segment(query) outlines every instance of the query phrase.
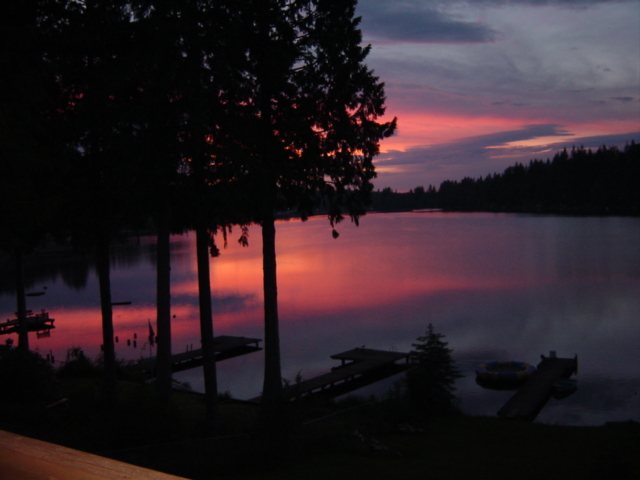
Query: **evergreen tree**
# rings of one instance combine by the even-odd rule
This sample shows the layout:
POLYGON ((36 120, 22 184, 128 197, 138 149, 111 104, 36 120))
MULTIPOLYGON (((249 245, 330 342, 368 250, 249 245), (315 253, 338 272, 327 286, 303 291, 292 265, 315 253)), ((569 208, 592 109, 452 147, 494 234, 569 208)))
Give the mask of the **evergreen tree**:
POLYGON ((183 160, 187 176, 185 193, 189 204, 187 212, 183 212, 185 219, 196 232, 196 241, 201 339, 203 354, 203 369, 208 427, 216 428, 217 422, 217 378, 210 278, 210 258, 220 254, 214 240, 214 234, 239 218, 231 187, 239 173, 241 162, 234 159, 235 148, 225 129, 235 109, 240 108, 251 100, 239 95, 243 85, 243 76, 247 70, 247 57, 245 44, 240 37, 247 12, 243 1, 223 2, 209 0, 184 3, 179 16, 179 25, 182 56, 180 74, 178 79, 180 111, 184 121, 180 138, 183 145, 183 160))
POLYGON ((362 38, 355 13, 355 0, 250 0, 244 36, 248 41, 250 68, 243 80, 248 95, 234 127, 234 133, 245 148, 242 160, 244 164, 242 180, 250 193, 255 217, 262 227, 265 318, 265 366, 263 401, 269 403, 283 397, 279 340, 275 236, 275 210, 296 208, 304 219, 322 202, 326 202, 332 227, 341 221, 345 212, 355 221, 364 214, 375 174, 372 159, 379 151, 379 140, 392 134, 396 127, 395 120, 381 124, 377 119, 383 115, 385 98, 383 85, 363 63, 370 49, 361 45, 362 38))
POLYGON ((456 366, 452 356, 452 350, 448 348, 448 342, 443 341, 444 335, 435 332, 432 324, 429 324, 425 335, 417 338, 417 343, 411 345, 416 348, 411 353, 411 360, 414 365, 406 374, 405 380, 407 393, 410 404, 416 412, 424 412, 427 417, 455 412, 455 381, 463 376, 456 366))
POLYGON ((172 227, 196 229, 200 307, 200 319, 208 424, 215 424, 217 390, 208 263, 213 231, 220 225, 219 207, 220 187, 229 178, 218 153, 226 144, 216 135, 230 105, 241 104, 234 97, 243 69, 237 64, 246 60, 245 51, 238 48, 240 2, 125 0, 51 0, 47 5, 59 7, 57 21, 52 21, 56 35, 47 52, 47 62, 55 68, 61 101, 56 117, 63 125, 68 159, 60 170, 66 193, 67 228, 78 245, 95 246, 103 319, 103 339, 107 393, 112 404, 115 390, 115 361, 109 277, 109 245, 127 228, 138 226, 150 216, 158 224, 158 341, 159 370, 158 393, 167 402, 170 394, 170 275, 168 237, 172 227))
POLYGON ((43 240, 56 222, 58 199, 56 190, 50 181, 55 171, 56 148, 59 143, 51 113, 55 108, 56 91, 53 72, 42 60, 46 49, 48 31, 43 26, 42 1, 9 0, 3 4, 0 19, 0 91, 5 92, 0 97, 0 208, 0 223, 2 230, 0 237, 0 249, 10 252, 14 256, 18 327, 18 347, 25 351, 29 350, 29 345, 23 264, 27 254, 43 240))
POLYGON ((198 270, 199 312, 208 425, 216 426, 217 377, 215 360, 209 265, 210 257, 218 252, 213 238, 217 229, 239 218, 235 213, 238 209, 228 187, 236 176, 232 141, 228 141, 221 132, 222 126, 228 123, 229 111, 247 101, 237 99, 247 60, 245 44, 238 37, 242 32, 243 2, 134 0, 132 13, 135 20, 135 73, 140 93, 139 116, 140 136, 145 146, 142 158, 147 205, 158 227, 158 375, 156 383, 160 397, 167 401, 170 393, 170 344, 169 263, 168 238, 170 231, 195 230, 198 270))
POLYGON ((139 98, 132 112, 140 128, 139 140, 144 147, 137 161, 141 163, 144 174, 139 183, 139 188, 144 191, 144 210, 154 222, 157 230, 156 281, 157 341, 155 379, 155 385, 159 400, 167 407, 171 399, 172 386, 171 306, 170 295, 170 234, 180 212, 176 200, 178 187, 182 181, 179 167, 182 161, 180 134, 182 127, 179 98, 182 51, 180 47, 179 8, 172 2, 160 2, 141 0, 131 2, 131 15, 135 22, 132 40, 132 59, 129 72, 138 86, 139 98))
POLYGON ((58 176, 63 193, 64 225, 78 247, 95 249, 96 263, 99 282, 103 335, 103 352, 105 376, 105 403, 111 408, 116 402, 116 366, 110 278, 110 250, 112 242, 120 237, 123 229, 139 223, 143 215, 141 196, 144 192, 139 188, 138 181, 141 176, 140 164, 139 122, 133 117, 131 108, 138 100, 140 91, 129 73, 134 49, 132 45, 132 22, 129 2, 122 0, 94 0, 83 2, 61 0, 50 4, 61 4, 56 16, 51 21, 53 33, 45 57, 47 64, 55 70, 60 95, 55 120, 63 126, 61 136, 66 145, 65 160, 58 165, 58 176))
POLYGON ((437 190, 431 188, 420 200, 415 194, 395 193, 388 187, 374 194, 374 208, 383 211, 403 211, 420 208, 442 208, 446 210, 551 213, 586 215, 640 215, 640 206, 638 182, 640 175, 640 146, 632 141, 622 151, 616 147, 601 146, 596 152, 584 147, 560 150, 553 158, 545 161, 534 159, 527 165, 517 163, 505 169, 501 174, 497 173, 476 179, 466 177, 459 181, 445 180, 437 190))

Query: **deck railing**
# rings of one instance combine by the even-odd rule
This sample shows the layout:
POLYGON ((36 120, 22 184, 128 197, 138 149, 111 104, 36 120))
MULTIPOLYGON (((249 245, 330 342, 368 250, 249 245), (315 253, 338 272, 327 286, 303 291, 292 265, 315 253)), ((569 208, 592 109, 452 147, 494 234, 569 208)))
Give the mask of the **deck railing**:
POLYGON ((0 430, 0 480, 115 480, 179 480, 182 478, 72 449, 0 430))

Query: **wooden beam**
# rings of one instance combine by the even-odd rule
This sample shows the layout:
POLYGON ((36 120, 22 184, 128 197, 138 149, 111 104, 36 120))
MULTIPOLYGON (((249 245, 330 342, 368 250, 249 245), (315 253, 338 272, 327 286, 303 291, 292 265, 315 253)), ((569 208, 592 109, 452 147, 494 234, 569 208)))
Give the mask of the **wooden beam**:
POLYGON ((54 479, 79 480, 185 480, 178 477, 72 449, 0 430, 0 478, 15 480, 49 480, 54 479))

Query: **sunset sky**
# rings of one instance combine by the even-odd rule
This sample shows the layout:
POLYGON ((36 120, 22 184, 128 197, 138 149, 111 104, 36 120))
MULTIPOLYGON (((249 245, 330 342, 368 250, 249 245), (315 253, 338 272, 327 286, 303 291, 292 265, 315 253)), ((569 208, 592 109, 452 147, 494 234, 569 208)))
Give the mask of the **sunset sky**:
POLYGON ((446 179, 459 180, 466 176, 475 178, 502 171, 517 161, 525 163, 534 158, 546 160, 562 147, 614 145, 622 147, 630 140, 640 141, 640 0, 360 0, 357 9, 365 43, 373 45, 367 63, 386 85, 388 116, 398 116, 398 134, 382 143, 382 154, 376 158, 376 188, 390 187, 404 192, 417 186, 439 185, 446 179))

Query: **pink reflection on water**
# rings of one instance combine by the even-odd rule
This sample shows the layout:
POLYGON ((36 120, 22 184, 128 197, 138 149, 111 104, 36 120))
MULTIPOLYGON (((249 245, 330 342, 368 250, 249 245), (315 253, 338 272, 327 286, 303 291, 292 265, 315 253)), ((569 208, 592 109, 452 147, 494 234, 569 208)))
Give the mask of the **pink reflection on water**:
MULTIPOLYGON (((541 354, 556 349, 561 356, 579 353, 581 375, 615 375, 638 379, 638 330, 640 259, 637 246, 640 224, 636 219, 587 219, 477 214, 394 214, 366 216, 358 228, 346 221, 338 226, 341 236, 334 241, 326 218, 313 218, 306 222, 281 222, 277 223, 278 277, 283 375, 291 381, 300 370, 306 379, 335 365, 329 356, 357 346, 408 351, 430 322, 446 335, 451 347, 465 360, 464 367, 473 375, 474 362, 507 358, 535 362, 541 354)), ((260 229, 252 226, 249 248, 240 247, 232 234, 221 256, 210 261, 215 334, 262 338, 262 273, 260 229)), ((75 292, 58 283, 50 284, 47 295, 28 300, 30 309, 47 308, 57 323, 49 338, 31 339, 32 347, 63 360, 68 347, 80 346, 92 356, 98 354, 101 341, 100 314, 95 276, 90 278, 86 291, 75 292)), ((147 252, 134 262, 121 261, 114 265, 112 288, 116 300, 132 300, 132 306, 114 306, 114 327, 119 338, 117 356, 132 360, 154 353, 145 345, 149 318, 155 327, 155 280, 152 256, 147 252), (136 349, 125 344, 137 334, 136 349)), ((194 235, 172 238, 172 282, 173 346, 176 353, 199 346, 199 330, 194 235)), ((260 393, 263 354, 253 354, 219 363, 220 390, 229 389, 237 398, 249 398, 260 393)), ((0 295, 0 318, 12 316, 16 301, 9 295, 0 295)), ((461 396, 476 395, 473 377, 461 382, 461 396)), ((184 374, 198 388, 199 371, 184 374)))

